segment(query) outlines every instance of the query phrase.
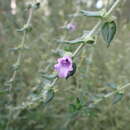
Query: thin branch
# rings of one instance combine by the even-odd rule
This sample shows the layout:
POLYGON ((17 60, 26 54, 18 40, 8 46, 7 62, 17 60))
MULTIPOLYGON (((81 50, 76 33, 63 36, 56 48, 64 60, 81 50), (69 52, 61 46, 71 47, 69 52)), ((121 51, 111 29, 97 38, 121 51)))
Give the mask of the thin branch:
MULTIPOLYGON (((101 21, 100 20, 90 32, 86 34, 86 39, 92 36, 97 30, 100 26, 101 25, 101 21)), ((73 57, 77 56, 76 55, 79 51, 84 45, 84 43, 81 43, 79 46, 74 52, 72 56, 73 57)))
MULTIPOLYGON (((95 104, 95 105, 108 98, 112 96, 118 92, 120 92, 120 91, 125 89, 130 86, 130 83, 128 83, 123 86, 118 88, 116 88, 118 89, 114 91, 103 96, 104 97, 95 101, 97 102, 90 104, 88 105, 91 106, 94 104, 95 104)), ((86 105, 85 104, 85 106, 86 106, 86 105)))
POLYGON ((111 14, 113 10, 114 10, 121 0, 117 0, 113 5, 108 11, 106 14, 106 16, 111 14))
MULTIPOLYGON (((28 26, 29 26, 31 21, 33 12, 33 8, 30 8, 29 11, 29 16, 25 25, 28 26)), ((21 46, 21 49, 25 48, 24 47, 25 41, 26 37, 25 39, 26 35, 26 29, 23 33, 23 35, 20 46, 21 46)), ((8 82, 9 83, 13 82, 15 80, 17 73, 18 69, 15 69, 15 70, 12 75, 8 82)), ((22 52, 20 51, 16 61, 15 66, 16 64, 18 68, 19 67, 21 60, 22 56, 22 52)))

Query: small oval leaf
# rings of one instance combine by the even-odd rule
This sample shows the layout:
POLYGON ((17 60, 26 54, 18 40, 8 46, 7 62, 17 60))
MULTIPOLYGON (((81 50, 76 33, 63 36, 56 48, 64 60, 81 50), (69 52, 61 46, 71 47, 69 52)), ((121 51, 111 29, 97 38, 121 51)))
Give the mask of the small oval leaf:
POLYGON ((102 30, 102 34, 104 41, 107 43, 107 47, 109 47, 111 42, 113 39, 115 35, 116 31, 116 23, 113 21, 109 22, 105 22, 102 27, 101 32, 102 30))

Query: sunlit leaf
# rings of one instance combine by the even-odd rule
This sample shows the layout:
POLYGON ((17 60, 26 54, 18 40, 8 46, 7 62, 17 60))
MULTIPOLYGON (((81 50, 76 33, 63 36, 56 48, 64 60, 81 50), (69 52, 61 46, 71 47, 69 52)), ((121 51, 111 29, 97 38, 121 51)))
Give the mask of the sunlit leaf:
POLYGON ((79 104, 81 103, 79 98, 77 97, 76 99, 76 103, 79 104))
POLYGON ((82 36, 77 38, 78 39, 68 41, 66 40, 58 40, 59 43, 68 44, 78 44, 82 43, 87 44, 91 44, 95 43, 95 36, 88 37, 89 31, 85 31, 83 35, 82 36))

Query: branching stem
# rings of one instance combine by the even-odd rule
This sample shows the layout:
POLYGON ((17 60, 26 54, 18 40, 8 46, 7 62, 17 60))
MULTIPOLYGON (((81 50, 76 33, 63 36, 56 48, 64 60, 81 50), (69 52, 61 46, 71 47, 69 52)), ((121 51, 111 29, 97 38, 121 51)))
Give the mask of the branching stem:
MULTIPOLYGON (((86 38, 88 38, 92 36, 97 30, 98 32, 98 29, 101 25, 102 21, 99 21, 90 32, 86 34, 86 38)), ((114 10, 121 0, 117 0, 108 11, 106 14, 106 16, 110 15, 112 12, 114 10)), ((73 53, 72 55, 73 59, 82 48, 83 48, 84 44, 85 43, 81 43, 73 53)), ((54 78, 54 81, 52 83, 54 86, 55 84, 58 79, 57 77, 55 80, 54 78)))

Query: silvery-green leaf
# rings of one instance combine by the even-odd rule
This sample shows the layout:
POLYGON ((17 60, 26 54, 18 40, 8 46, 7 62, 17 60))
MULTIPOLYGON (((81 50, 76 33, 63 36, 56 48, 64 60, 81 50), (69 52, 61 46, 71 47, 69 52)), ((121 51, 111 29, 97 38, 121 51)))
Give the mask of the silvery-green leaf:
POLYGON ((77 44, 85 42, 84 41, 80 39, 75 39, 77 40, 73 40, 67 41, 68 40, 62 41, 57 41, 64 44, 77 44))
POLYGON ((94 17, 99 17, 100 18, 104 16, 104 11, 88 11, 82 10, 79 12, 85 16, 94 17))

